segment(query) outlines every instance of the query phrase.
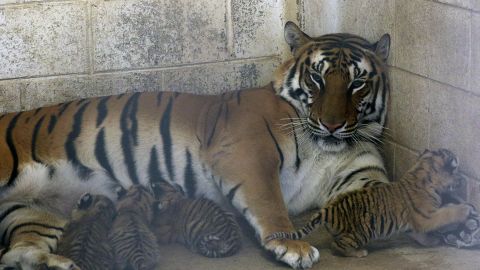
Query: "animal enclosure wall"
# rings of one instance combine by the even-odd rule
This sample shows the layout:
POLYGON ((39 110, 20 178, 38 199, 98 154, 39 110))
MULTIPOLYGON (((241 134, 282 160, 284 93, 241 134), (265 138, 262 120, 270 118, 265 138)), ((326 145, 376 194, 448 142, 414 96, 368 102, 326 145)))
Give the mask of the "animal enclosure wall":
MULTIPOLYGON (((389 62, 390 69, 391 99, 385 148, 388 165, 394 177, 400 177, 416 159, 418 153, 427 148, 437 148, 442 147, 451 149, 460 156, 461 168, 464 173, 476 180, 480 179, 480 98, 480 1, 472 0, 368 0, 354 1, 332 0, 304 0, 301 4, 302 23, 306 32, 316 36, 331 32, 350 32, 363 36, 372 41, 376 40, 384 33, 390 33, 392 40, 389 62)), ((477 181, 472 181, 469 189, 480 207, 480 189, 477 181)))
POLYGON ((445 147, 450 148, 460 155, 464 172, 474 179, 480 179, 480 98, 480 2, 473 0, 350 0, 217 0, 92 0, 60 1, 0 0, 0 112, 24 110, 77 98, 135 91, 152 91, 173 90, 200 93, 216 93, 266 84, 271 80, 273 71, 290 54, 283 38, 283 25, 288 20, 298 21, 303 29, 312 36, 335 32, 349 32, 363 36, 372 41, 387 32, 391 34, 393 42, 389 61, 392 88, 387 140, 385 146, 387 160, 393 177, 401 175, 415 158, 417 152, 426 148, 445 147))

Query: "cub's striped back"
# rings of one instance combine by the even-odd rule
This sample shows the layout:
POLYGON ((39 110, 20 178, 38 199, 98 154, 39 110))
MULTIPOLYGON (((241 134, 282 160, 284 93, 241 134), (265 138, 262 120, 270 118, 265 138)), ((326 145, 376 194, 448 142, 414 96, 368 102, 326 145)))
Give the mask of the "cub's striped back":
POLYGON ((224 257, 233 255, 241 248, 241 236, 240 229, 233 214, 225 211, 214 202, 205 198, 195 199, 190 199, 183 195, 181 191, 165 182, 158 182, 153 184, 153 188, 156 194, 158 194, 156 209, 157 213, 154 217, 153 222, 153 229, 161 242, 180 242, 193 251, 207 257, 224 257))
POLYGON ((150 191, 144 187, 139 185, 132 185, 120 199, 117 204, 117 215, 114 221, 110 237, 110 242, 114 250, 116 263, 116 269, 122 269, 147 270, 156 269, 158 262, 158 257, 160 253, 156 237, 150 228, 151 220, 152 222, 154 198, 150 191))
POLYGON ((113 251, 108 241, 108 235, 112 225, 116 212, 115 207, 112 201, 106 197, 101 195, 92 195, 88 193, 81 197, 72 213, 72 218, 66 228, 65 233, 59 244, 57 253, 73 260, 81 269, 96 270, 104 270, 115 269, 115 264, 113 251))

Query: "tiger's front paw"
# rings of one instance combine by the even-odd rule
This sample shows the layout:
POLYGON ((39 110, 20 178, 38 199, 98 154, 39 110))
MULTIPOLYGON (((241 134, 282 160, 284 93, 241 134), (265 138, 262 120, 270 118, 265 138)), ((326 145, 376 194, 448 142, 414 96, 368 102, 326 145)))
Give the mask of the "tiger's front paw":
POLYGON ((272 240, 266 243, 264 246, 267 250, 274 253, 276 257, 276 259, 285 263, 295 269, 304 269, 311 268, 314 263, 318 262, 320 256, 319 251, 308 243, 303 241, 296 240, 282 239, 275 239, 277 240, 272 240))

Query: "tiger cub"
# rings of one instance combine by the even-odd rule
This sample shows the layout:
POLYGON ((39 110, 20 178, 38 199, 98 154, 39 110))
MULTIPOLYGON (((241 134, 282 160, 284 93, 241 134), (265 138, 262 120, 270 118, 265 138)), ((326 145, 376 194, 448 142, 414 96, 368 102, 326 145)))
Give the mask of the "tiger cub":
POLYGON ((106 197, 101 195, 93 195, 86 193, 80 199, 72 212, 72 218, 66 228, 64 235, 59 243, 57 253, 71 259, 82 269, 96 270, 114 269, 114 254, 108 242, 108 235, 112 225, 116 212, 115 207, 112 201, 106 197))
POLYGON ((120 197, 117 203, 117 215, 114 221, 110 237, 110 242, 114 250, 117 269, 123 269, 146 270, 155 269, 158 263, 159 248, 156 237, 150 228, 153 214, 154 197, 152 193, 144 187, 139 185, 133 185, 120 197))
POLYGON ((434 151, 426 150, 419 158, 414 166, 398 181, 349 192, 334 199, 312 217, 309 223, 295 232, 278 232, 268 236, 268 241, 275 239, 300 239, 309 234, 321 224, 325 224, 327 229, 335 238, 332 248, 341 255, 355 257, 364 257, 369 253, 363 248, 371 239, 386 238, 395 233, 404 232, 410 232, 416 234, 429 232, 450 224, 464 221, 475 212, 472 206, 465 204, 449 204, 442 206, 441 195, 465 180, 457 173, 458 159, 453 153, 445 149, 434 151))
POLYGON ((241 237, 240 228, 232 214, 225 211, 214 202, 204 198, 194 199, 190 199, 185 196, 183 192, 164 181, 151 184, 157 198, 156 213, 153 220, 153 229, 160 241, 165 243, 178 242, 183 244, 191 250, 204 256, 213 258, 230 256, 236 253, 241 247, 241 237))

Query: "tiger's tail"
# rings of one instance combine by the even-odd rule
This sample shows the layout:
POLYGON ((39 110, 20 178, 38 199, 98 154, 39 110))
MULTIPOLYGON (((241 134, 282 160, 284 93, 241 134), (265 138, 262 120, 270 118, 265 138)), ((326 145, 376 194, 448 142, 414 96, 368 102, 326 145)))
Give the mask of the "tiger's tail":
POLYGON ((293 232, 276 232, 270 235, 266 238, 266 242, 277 239, 285 239, 298 240, 302 239, 310 234, 319 227, 319 226, 328 222, 328 212, 326 208, 322 208, 316 213, 315 213, 307 224, 301 228, 293 232))

